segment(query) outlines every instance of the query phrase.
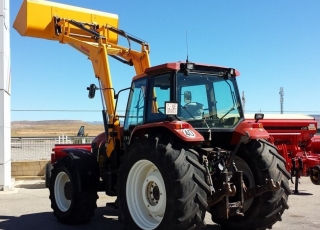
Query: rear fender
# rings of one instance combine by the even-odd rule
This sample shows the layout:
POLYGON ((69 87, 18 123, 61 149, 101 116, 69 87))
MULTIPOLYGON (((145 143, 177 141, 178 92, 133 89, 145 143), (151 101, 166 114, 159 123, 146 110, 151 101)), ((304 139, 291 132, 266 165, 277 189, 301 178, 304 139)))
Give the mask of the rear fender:
POLYGON ((134 128, 132 133, 131 134, 130 142, 136 137, 141 137, 145 135, 145 134, 158 132, 160 132, 155 130, 161 130, 165 129, 165 130, 169 131, 180 140, 191 145, 197 145, 203 142, 204 140, 203 136, 190 125, 189 123, 181 121, 166 121, 164 122, 159 122, 141 125, 138 126, 134 128))
POLYGON ((269 133, 264 129, 262 124, 257 122, 242 121, 238 126, 237 126, 232 136, 231 143, 232 144, 237 144, 240 140, 241 136, 242 136, 246 135, 246 131, 249 135, 251 140, 252 139, 268 139, 269 137, 269 133))
POLYGON ((85 149, 84 149, 67 148, 62 150, 71 160, 72 161, 72 165, 71 170, 73 170, 76 172, 70 172, 76 174, 77 182, 78 186, 78 192, 81 192, 91 190, 97 190, 99 182, 99 178, 100 176, 98 164, 96 157, 89 151, 85 149))

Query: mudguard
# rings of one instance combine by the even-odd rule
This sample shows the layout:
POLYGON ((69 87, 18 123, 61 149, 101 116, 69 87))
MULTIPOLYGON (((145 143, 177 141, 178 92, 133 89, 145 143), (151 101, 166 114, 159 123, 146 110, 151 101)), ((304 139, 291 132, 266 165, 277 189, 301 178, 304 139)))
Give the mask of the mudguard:
POLYGON ((159 129, 155 132, 157 133, 161 133, 160 129, 167 130, 169 131, 183 141, 190 144, 197 145, 202 142, 204 141, 204 140, 203 136, 188 123, 184 121, 162 121, 164 122, 159 122, 151 123, 140 125, 135 127, 131 135, 131 140, 133 136, 139 136, 141 137, 147 133, 152 133, 152 129, 153 130, 159 129))
POLYGON ((72 165, 73 165, 72 169, 75 170, 76 174, 77 174, 78 192, 81 192, 85 190, 89 190, 93 189, 97 190, 99 183, 99 178, 100 176, 98 163, 96 157, 89 151, 85 149, 67 148, 68 149, 64 149, 61 151, 65 152, 72 161, 72 165))
POLYGON ((269 133, 264 129, 262 124, 253 122, 244 121, 238 125, 235 130, 232 136, 231 143, 232 144, 237 144, 240 140, 241 136, 245 136, 247 132, 248 133, 250 137, 250 139, 268 139, 269 137, 269 133))

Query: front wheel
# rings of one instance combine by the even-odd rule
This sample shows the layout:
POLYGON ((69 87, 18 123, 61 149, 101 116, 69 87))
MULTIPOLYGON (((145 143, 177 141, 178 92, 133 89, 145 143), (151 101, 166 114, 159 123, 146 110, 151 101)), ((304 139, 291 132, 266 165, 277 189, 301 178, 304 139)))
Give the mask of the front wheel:
POLYGON ((120 214, 126 229, 143 229, 147 230, 154 229, 200 229, 205 226, 204 219, 207 206, 207 195, 203 172, 198 169, 197 164, 191 165, 187 159, 191 158, 190 162, 198 162, 197 156, 193 153, 180 147, 173 147, 173 143, 164 144, 158 144, 157 138, 150 138, 146 137, 131 145, 123 159, 119 174, 119 179, 118 196, 120 204, 120 214))
POLYGON ((159 170, 155 164, 148 160, 138 160, 132 167, 129 173, 126 188, 127 203, 129 210, 132 215, 132 218, 136 221, 138 226, 143 226, 148 227, 148 226, 152 229, 159 225, 163 219, 165 212, 167 199, 166 190, 163 178, 159 170))

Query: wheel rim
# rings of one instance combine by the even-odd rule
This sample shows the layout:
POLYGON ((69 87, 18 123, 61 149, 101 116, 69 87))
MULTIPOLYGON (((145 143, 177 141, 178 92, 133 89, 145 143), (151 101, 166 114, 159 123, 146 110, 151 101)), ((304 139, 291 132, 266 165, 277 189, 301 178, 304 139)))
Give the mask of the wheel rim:
POLYGON ((130 170, 127 180, 126 187, 126 197, 129 210, 132 218, 137 225, 142 229, 153 229, 157 227, 161 222, 164 216, 165 211, 166 207, 166 193, 164 181, 160 172, 158 168, 151 162, 147 160, 141 160, 136 162, 130 170))
POLYGON ((63 172, 61 172, 57 175, 54 186, 54 191, 56 203, 59 209, 63 212, 67 211, 70 208, 71 204, 71 199, 67 199, 65 195, 65 187, 68 182, 70 182, 70 179, 67 173, 63 172))

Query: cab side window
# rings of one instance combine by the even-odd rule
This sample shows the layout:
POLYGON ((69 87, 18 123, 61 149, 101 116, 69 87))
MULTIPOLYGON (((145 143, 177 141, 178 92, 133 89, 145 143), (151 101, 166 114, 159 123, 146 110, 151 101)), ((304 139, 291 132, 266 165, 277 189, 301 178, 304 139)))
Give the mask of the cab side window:
POLYGON ((145 79, 141 79, 134 82, 133 82, 131 87, 132 89, 129 96, 126 113, 126 119, 124 125, 124 129, 127 130, 132 128, 139 124, 143 124, 144 122, 145 101, 146 95, 145 95, 147 80, 145 77, 145 79))
POLYGON ((153 77, 150 78, 149 91, 147 103, 147 108, 148 112, 147 113, 147 122, 151 122, 159 120, 163 120, 166 117, 165 112, 164 106, 166 101, 170 101, 170 74, 168 73, 166 74, 160 75, 153 77))

